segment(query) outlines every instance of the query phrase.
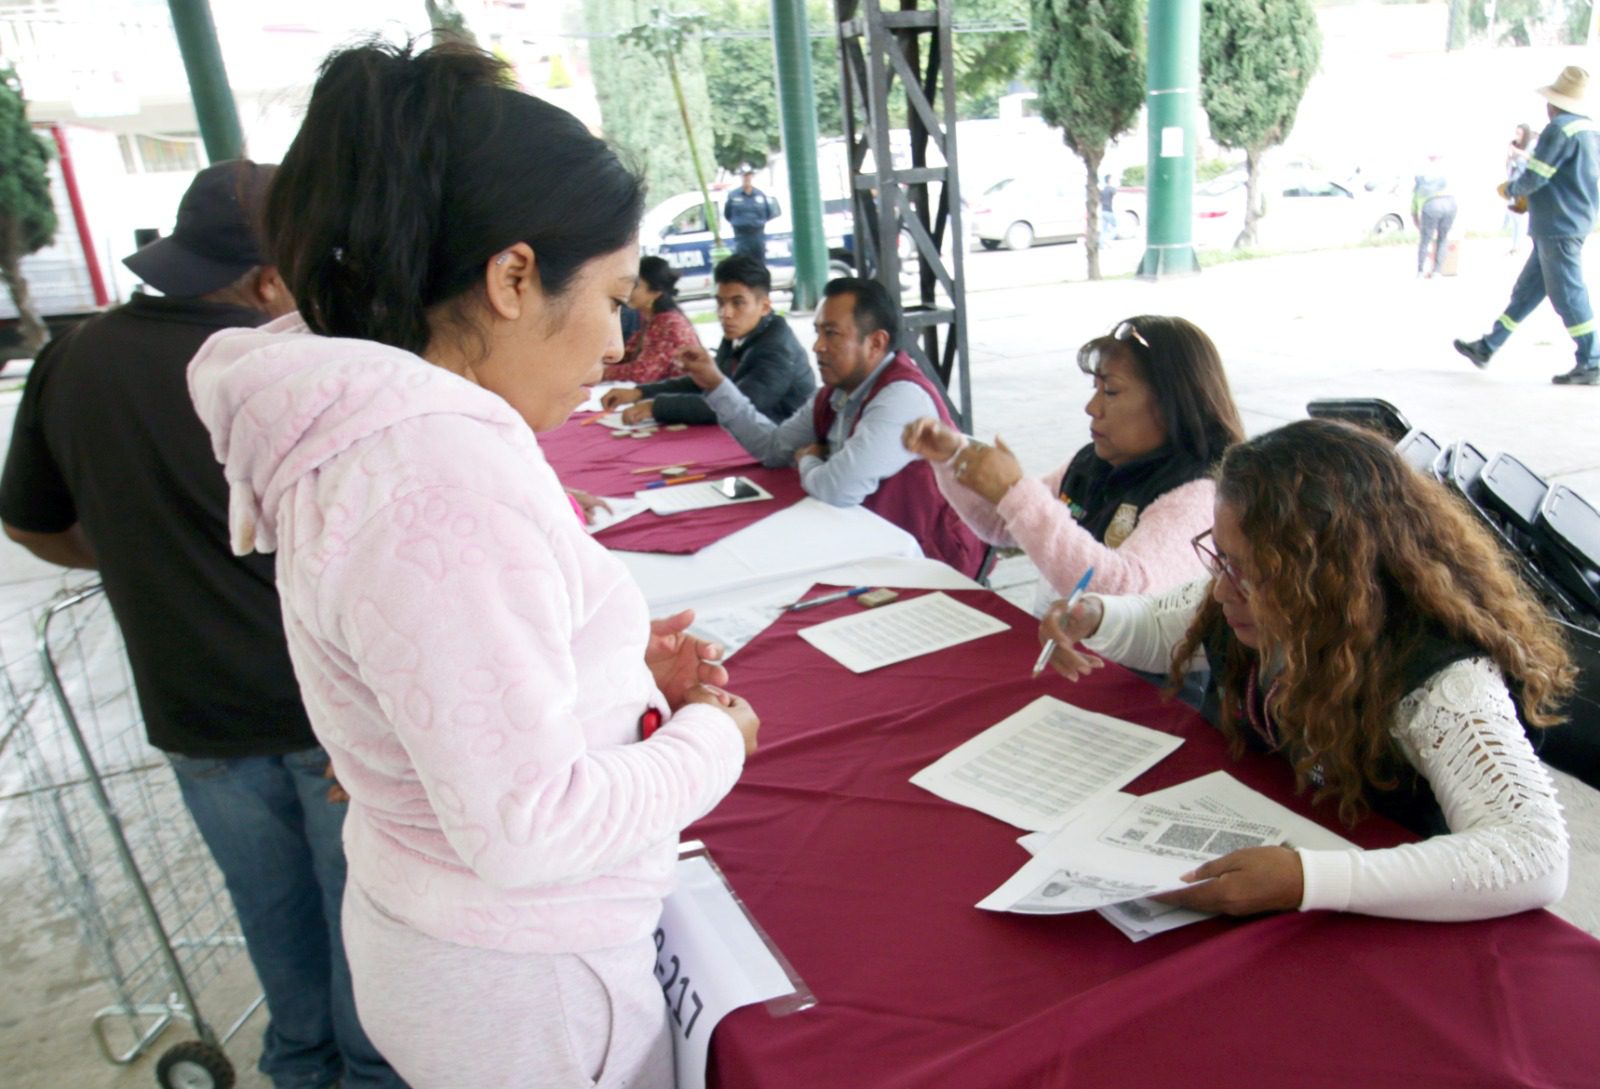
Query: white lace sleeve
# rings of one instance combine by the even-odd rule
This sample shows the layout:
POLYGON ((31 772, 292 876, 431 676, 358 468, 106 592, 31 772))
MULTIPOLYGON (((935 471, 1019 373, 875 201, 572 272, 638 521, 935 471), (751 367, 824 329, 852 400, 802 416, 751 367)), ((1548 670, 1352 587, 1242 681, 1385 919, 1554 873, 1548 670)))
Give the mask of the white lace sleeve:
POLYGON ((1098 598, 1104 611, 1102 622, 1096 634, 1082 643, 1086 648, 1106 659, 1129 668, 1154 673, 1165 673, 1170 669, 1172 653, 1185 634, 1195 614, 1203 603, 1210 581, 1202 578, 1157 595, 1090 595, 1098 598))
POLYGON ((1394 733, 1406 758, 1428 780, 1451 832, 1417 843, 1373 851, 1299 851, 1306 881, 1301 909, 1323 908, 1422 920, 1461 920, 1494 917, 1546 905, 1561 897, 1568 875, 1568 838, 1550 778, 1525 737, 1503 678, 1491 659, 1477 658, 1451 664, 1400 702, 1394 733))

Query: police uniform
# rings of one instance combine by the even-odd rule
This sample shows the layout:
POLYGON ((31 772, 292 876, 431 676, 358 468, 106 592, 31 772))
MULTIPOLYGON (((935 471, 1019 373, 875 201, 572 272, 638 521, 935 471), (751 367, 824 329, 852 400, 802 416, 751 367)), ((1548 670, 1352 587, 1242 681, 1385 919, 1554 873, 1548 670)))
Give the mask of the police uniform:
POLYGON ((725 218, 734 230, 734 250, 765 261, 765 225, 780 213, 777 203, 760 190, 753 187, 747 193, 742 186, 729 193, 724 210, 725 218))

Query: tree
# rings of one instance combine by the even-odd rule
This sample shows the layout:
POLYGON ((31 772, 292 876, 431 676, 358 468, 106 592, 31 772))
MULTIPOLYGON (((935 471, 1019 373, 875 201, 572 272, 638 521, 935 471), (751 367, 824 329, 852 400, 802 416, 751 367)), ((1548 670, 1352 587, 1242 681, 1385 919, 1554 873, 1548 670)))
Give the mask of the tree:
POLYGON ((957 114, 963 119, 993 116, 999 96, 1007 91, 1012 83, 1029 70, 1034 59, 1029 33, 1024 29, 1009 30, 1004 28, 1026 23, 1028 16, 1028 0, 953 0, 952 10, 956 31, 953 38, 953 64, 958 101, 957 114))
POLYGON ((695 135, 678 60, 705 29, 709 19, 704 14, 675 13, 654 6, 648 21, 634 26, 618 35, 619 43, 633 46, 652 57, 666 68, 678 110, 695 177, 704 200, 704 216, 713 233, 713 257, 722 249, 720 222, 710 196, 700 149, 696 145, 695 135))
POLYGON ((1099 176, 1106 145, 1133 126, 1145 97, 1144 3, 1140 0, 1031 0, 1030 12, 1040 112, 1046 122, 1061 129, 1065 144, 1086 163, 1085 234, 1089 279, 1099 280, 1099 176))
MULTIPOLYGON (((605 136, 645 178, 655 201, 695 188, 696 181, 689 157, 685 155, 679 106, 667 72, 650 54, 616 36, 649 16, 643 0, 583 0, 584 26, 593 37, 588 51, 605 136)), ((707 161, 711 152, 711 111, 706 92, 701 43, 691 40, 682 56, 676 58, 682 90, 690 113, 697 152, 707 161)))
POLYGON ((1264 151, 1283 142, 1290 133, 1302 98, 1320 60, 1321 33, 1310 0, 1202 0, 1200 65, 1203 108, 1208 116, 1212 138, 1225 147, 1245 150, 1247 158, 1247 209, 1244 224, 1234 246, 1245 247, 1255 243, 1257 222, 1264 213, 1259 173, 1264 151))
POLYGON ((425 0, 425 6, 435 37, 441 40, 452 40, 474 46, 478 45, 477 39, 466 23, 466 19, 457 9, 452 0, 425 0))
POLYGON ((32 130, 20 81, 10 65, 0 66, 0 278, 4 281, 18 314, 23 350, 32 355, 49 340, 49 331, 33 304, 20 265, 22 258, 47 246, 55 237, 57 221, 49 186, 47 168, 51 153, 50 145, 32 130))

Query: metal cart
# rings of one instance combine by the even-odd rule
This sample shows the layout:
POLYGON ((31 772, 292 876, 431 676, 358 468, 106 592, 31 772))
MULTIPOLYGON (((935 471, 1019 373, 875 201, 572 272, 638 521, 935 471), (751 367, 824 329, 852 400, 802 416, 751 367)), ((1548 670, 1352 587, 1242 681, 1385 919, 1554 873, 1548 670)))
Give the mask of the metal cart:
POLYGON ((9 662, 2 681, 9 708, 10 747, 20 766, 50 883, 79 925, 83 942, 114 999, 93 1016, 93 1036, 108 1062, 127 1065, 145 1053, 174 1021, 189 1022, 198 1038, 170 1046, 157 1062, 157 1080, 167 1089, 227 1089, 235 1083, 234 1069, 221 1048, 264 1001, 260 995, 220 1034, 202 1014, 198 997, 244 949, 225 884, 189 815, 167 759, 148 744, 120 633, 99 585, 61 592, 37 621, 37 673, 9 662))

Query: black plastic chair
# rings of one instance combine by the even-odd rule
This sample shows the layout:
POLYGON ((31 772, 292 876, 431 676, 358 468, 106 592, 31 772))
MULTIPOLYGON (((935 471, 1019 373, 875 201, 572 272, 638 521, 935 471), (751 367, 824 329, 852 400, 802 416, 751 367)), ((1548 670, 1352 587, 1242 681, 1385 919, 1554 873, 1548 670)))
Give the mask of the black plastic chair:
POLYGON ((1345 399, 1318 399, 1307 403, 1307 414, 1313 418, 1343 420, 1385 435, 1392 442, 1399 443, 1413 429, 1404 415, 1389 402, 1375 398, 1349 398, 1345 399))

